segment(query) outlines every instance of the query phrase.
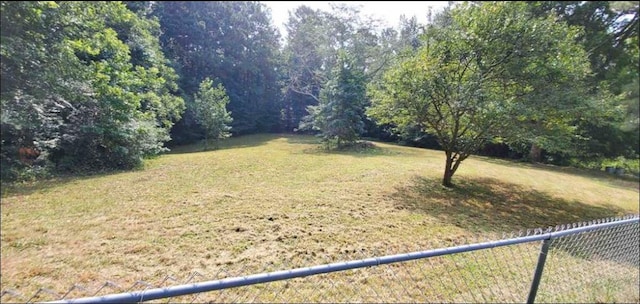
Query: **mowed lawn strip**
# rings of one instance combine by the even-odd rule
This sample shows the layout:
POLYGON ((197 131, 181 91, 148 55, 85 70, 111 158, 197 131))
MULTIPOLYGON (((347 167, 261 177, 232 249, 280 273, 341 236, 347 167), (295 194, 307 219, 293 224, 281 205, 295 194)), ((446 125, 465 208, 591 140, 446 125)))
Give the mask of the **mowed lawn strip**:
POLYGON ((455 190, 439 186, 444 164, 444 152, 399 146, 376 142, 374 148, 348 152, 328 152, 321 150, 315 137, 290 135, 256 135, 228 139, 219 150, 202 152, 198 145, 177 148, 169 154, 147 161, 144 170, 83 177, 65 178, 3 187, 1 207, 1 288, 17 290, 26 294, 43 287, 62 292, 76 283, 89 285, 110 280, 129 287, 137 280, 159 281, 168 275, 183 278, 196 271, 208 279, 214 276, 249 274, 280 267, 299 267, 331 262, 345 252, 356 252, 362 257, 430 249, 459 244, 479 234, 484 235, 639 213, 638 183, 580 170, 519 163, 482 157, 472 157, 464 162, 454 177, 455 190), (236 270, 218 275, 220 268, 236 270))

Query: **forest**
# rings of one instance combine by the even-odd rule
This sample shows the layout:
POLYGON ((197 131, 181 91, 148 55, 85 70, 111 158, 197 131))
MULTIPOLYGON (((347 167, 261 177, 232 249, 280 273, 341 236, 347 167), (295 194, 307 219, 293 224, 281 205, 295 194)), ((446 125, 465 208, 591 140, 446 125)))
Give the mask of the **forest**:
POLYGON ((121 2, 1 1, 0 39, 1 177, 3 182, 44 178, 58 174, 84 174, 141 167, 143 160, 181 145, 203 142, 207 150, 226 137, 263 133, 291 133, 318 134, 328 149, 348 149, 360 146, 363 139, 394 142, 417 147, 443 150, 446 156, 443 184, 450 187, 459 164, 472 154, 477 154, 601 170, 605 166, 619 166, 637 174, 639 155, 639 3, 631 1, 454 2, 441 12, 415 12, 429 15, 427 24, 402 16, 395 27, 384 27, 380 21, 362 15, 356 6, 334 5, 327 11, 301 6, 289 13, 285 37, 277 29, 265 4, 258 2, 179 2, 127 1, 121 2))

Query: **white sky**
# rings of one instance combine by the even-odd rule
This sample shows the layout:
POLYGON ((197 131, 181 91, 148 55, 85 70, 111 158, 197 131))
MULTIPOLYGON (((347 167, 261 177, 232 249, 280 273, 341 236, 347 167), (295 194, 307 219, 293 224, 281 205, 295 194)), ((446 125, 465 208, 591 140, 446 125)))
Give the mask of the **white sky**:
POLYGON ((273 21, 280 31, 283 38, 287 35, 284 26, 288 18, 288 11, 292 10, 301 5, 305 5, 315 9, 330 10, 330 3, 343 3, 357 6, 361 5, 361 14, 373 16, 383 20, 387 26, 397 27, 399 23, 399 18, 402 13, 408 18, 415 15, 420 23, 426 23, 428 9, 431 5, 434 14, 438 11, 447 6, 448 1, 260 1, 268 6, 271 10, 273 21))

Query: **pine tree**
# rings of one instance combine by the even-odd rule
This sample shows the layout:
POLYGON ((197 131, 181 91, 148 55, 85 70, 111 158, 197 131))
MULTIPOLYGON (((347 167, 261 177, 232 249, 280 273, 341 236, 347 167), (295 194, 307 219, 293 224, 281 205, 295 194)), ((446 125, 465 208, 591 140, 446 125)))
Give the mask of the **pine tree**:
POLYGON ((319 131, 324 143, 339 148, 351 145, 357 141, 364 130, 363 113, 363 106, 366 96, 365 78, 359 70, 352 68, 352 60, 342 51, 338 57, 337 63, 331 73, 330 79, 327 84, 320 92, 320 103, 316 106, 308 106, 309 115, 304 117, 300 125, 300 129, 310 129, 319 131))

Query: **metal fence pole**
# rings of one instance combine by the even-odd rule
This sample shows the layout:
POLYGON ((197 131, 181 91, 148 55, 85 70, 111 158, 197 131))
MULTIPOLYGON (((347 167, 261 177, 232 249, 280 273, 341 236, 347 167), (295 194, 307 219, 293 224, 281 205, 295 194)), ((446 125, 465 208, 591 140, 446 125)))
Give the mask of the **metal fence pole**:
POLYGON ((543 240, 541 251, 538 260, 533 279, 531 286, 530 291, 527 302, 531 304, 534 303, 542 275, 546 260, 549 249, 551 242, 551 238, 543 240))

